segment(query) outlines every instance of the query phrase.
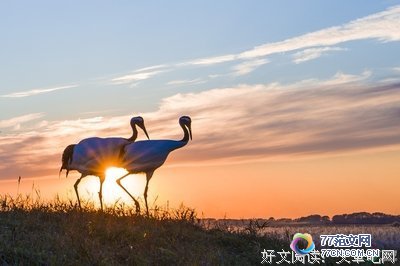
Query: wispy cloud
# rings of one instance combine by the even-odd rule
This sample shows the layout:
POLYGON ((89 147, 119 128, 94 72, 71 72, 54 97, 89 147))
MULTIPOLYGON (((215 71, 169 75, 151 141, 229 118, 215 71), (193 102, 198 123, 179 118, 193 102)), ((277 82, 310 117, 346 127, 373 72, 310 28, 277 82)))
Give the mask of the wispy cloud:
POLYGON ((237 56, 232 54, 230 55, 225 55, 213 57, 203 58, 193 60, 186 63, 182 63, 181 65, 210 65, 227 62, 235 60, 237 57, 237 56))
MULTIPOLYGON (((382 42, 395 41, 400 41, 400 6, 394 6, 383 11, 351 21, 342 25, 322 29, 277 42, 266 43, 248 50, 234 54, 219 55, 211 57, 200 58, 179 63, 173 64, 165 64, 147 67, 136 70, 128 74, 118 76, 111 79, 111 83, 116 85, 123 84, 137 84, 137 82, 149 79, 167 71, 172 71, 182 67, 194 66, 207 67, 217 64, 238 61, 242 61, 231 68, 234 72, 232 74, 238 76, 250 73, 260 66, 270 62, 265 57, 273 54, 297 51, 293 55, 293 60, 296 64, 305 62, 319 57, 331 52, 348 50, 347 49, 335 46, 346 42, 353 41, 372 39, 382 42)), ((171 81, 175 86, 181 81, 187 81, 183 80, 171 81)))
MULTIPOLYGON (((363 82, 371 73, 367 71, 359 75, 353 75, 338 73, 328 80, 303 81, 285 85, 276 83, 264 85, 245 85, 229 88, 220 88, 194 93, 178 94, 163 99, 156 111, 139 114, 146 118, 146 125, 152 139, 180 139, 182 132, 177 121, 180 115, 190 115, 193 121, 192 126, 194 139, 187 147, 174 154, 167 165, 183 164, 226 163, 226 162, 282 160, 363 152, 376 149, 385 150, 400 148, 400 124, 398 120, 400 113, 400 83, 371 84, 363 82)), ((14 176, 19 171, 27 171, 33 174, 47 175, 57 172, 62 151, 65 146, 91 136, 130 136, 129 118, 132 114, 113 117, 95 117, 88 119, 49 122, 29 132, 0 135, 0 177, 14 176)), ((5 126, 15 125, 15 122, 2 122, 5 126)))
MULTIPOLYGON (((331 80, 315 81, 312 87, 302 82, 288 85, 271 84, 267 85, 245 85, 234 88, 216 89, 194 94, 180 94, 164 99, 160 108, 163 111, 153 115, 164 119, 169 116, 174 117, 184 113, 192 116, 195 141, 190 144, 190 148, 175 154, 176 162, 227 161, 288 159, 362 152, 375 149, 387 149, 400 148, 400 123, 395 122, 400 114, 400 84, 380 85, 368 85, 358 82, 366 77, 366 72, 357 79, 355 75, 337 74, 331 80)), ((170 129, 166 124, 154 132, 165 132, 170 129)))
POLYGON ((141 68, 134 71, 135 73, 140 72, 152 71, 155 70, 164 69, 170 66, 167 65, 165 64, 159 64, 161 65, 157 65, 141 68))
POLYGON ((194 79, 188 80, 174 80, 167 83, 167 85, 188 85, 201 84, 206 82, 205 80, 198 78, 194 79))
POLYGON ((31 113, 33 114, 29 114, 11 118, 9 119, 4 120, 0 120, 0 128, 20 127, 19 126, 20 124, 36 120, 44 116, 44 114, 42 113, 31 113))
POLYGON ((293 54, 293 62, 297 64, 312 60, 320 57, 325 54, 328 54, 328 52, 337 51, 346 51, 347 49, 339 47, 319 47, 317 48, 311 48, 300 51, 293 54))
POLYGON ((113 84, 125 84, 140 81, 148 79, 160 73, 164 72, 166 71, 160 70, 157 70, 153 71, 143 72, 130 74, 115 78, 111 80, 113 84))
POLYGON ((47 93, 55 91, 60 90, 78 87, 78 85, 68 85, 66 86, 62 86, 50 88, 42 88, 30 90, 29 91, 17 92, 8 94, 0 95, 0 97, 11 98, 16 98, 33 96, 35 95, 47 93))
POLYGON ((255 59, 257 60, 253 60, 245 61, 239 64, 232 67, 232 68, 234 71, 233 75, 239 76, 248 74, 252 72, 259 67, 270 62, 266 59, 255 59))
POLYGON ((123 84, 135 83, 136 82, 148 79, 158 74, 168 71, 167 67, 169 66, 167 65, 155 65, 157 66, 153 66, 142 68, 135 70, 130 74, 124 75, 111 79, 111 83, 116 85, 123 84))
POLYGON ((395 6, 383 11, 361 18, 354 20, 342 25, 328 28, 287 39, 279 42, 267 43, 241 53, 235 54, 223 55, 193 60, 187 63, 195 65, 209 65, 232 61, 240 59, 252 59, 260 57, 264 57, 273 54, 292 51, 296 50, 322 46, 322 47, 331 46, 346 42, 360 40, 371 39, 375 39, 382 42, 395 41, 400 41, 400 12, 400 6, 395 6))
MULTIPOLYGON (((370 70, 366 70, 359 74, 361 75, 344 73, 340 71, 336 73, 335 74, 331 79, 324 80, 312 79, 303 80, 296 82, 294 86, 299 87, 306 87, 313 88, 318 87, 322 88, 343 85, 361 84, 366 81, 372 76, 372 72, 370 70)), ((290 87, 294 85, 286 85, 286 87, 290 87)))
POLYGON ((239 58, 252 58, 269 55, 275 53, 291 51, 299 49, 303 49, 308 47, 325 46, 330 46, 345 42, 366 39, 376 39, 383 42, 400 40, 400 32, 397 30, 400 26, 400 6, 395 6, 384 11, 361 18, 352 21, 343 25, 324 29, 285 40, 280 42, 270 43, 256 47, 253 49, 239 54, 239 58))

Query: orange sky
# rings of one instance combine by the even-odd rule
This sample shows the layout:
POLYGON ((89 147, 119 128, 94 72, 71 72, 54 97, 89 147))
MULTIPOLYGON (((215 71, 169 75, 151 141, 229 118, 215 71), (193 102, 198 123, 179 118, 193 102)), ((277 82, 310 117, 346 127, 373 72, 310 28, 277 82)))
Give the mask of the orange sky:
MULTIPOLYGON (((286 161, 250 163, 227 165, 205 166, 180 166, 168 167, 168 160, 165 166, 156 171, 150 183, 149 196, 149 202, 153 202, 156 196, 158 205, 164 206, 168 200, 171 207, 176 207, 182 202, 187 206, 195 208, 200 216, 221 218, 225 216, 229 218, 271 217, 286 217, 293 218, 313 214, 330 215, 361 211, 375 212, 376 211, 394 214, 400 214, 400 195, 398 191, 400 184, 400 168, 398 163, 400 159, 400 150, 387 152, 377 152, 364 154, 286 161)), ((58 179, 56 172, 54 176, 44 179, 34 179, 35 187, 39 189, 43 198, 52 198, 56 193, 74 198, 73 185, 78 174, 73 174, 67 179, 63 178, 58 179)), ((129 176, 124 183, 133 194, 141 197, 145 179, 144 175, 129 176)), ((98 182, 94 177, 88 177, 86 181, 81 184, 80 191, 85 198, 92 196, 97 201, 98 182)), ((121 196, 130 202, 120 189, 113 182, 105 183, 105 199, 107 203, 114 202, 110 194, 121 196)), ((16 181, 2 181, 0 193, 16 193, 17 186, 16 181)), ((21 193, 31 193, 33 179, 26 180, 22 179, 21 193)), ((174 153, 170 159, 174 162, 174 153)))

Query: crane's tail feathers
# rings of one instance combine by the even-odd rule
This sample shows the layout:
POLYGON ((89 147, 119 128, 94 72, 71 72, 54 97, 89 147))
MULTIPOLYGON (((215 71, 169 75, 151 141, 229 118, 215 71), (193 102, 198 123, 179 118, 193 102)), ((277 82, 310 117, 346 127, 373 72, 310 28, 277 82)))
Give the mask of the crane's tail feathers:
POLYGON ((61 173, 64 168, 66 171, 66 177, 67 179, 70 169, 69 167, 72 162, 73 156, 73 152, 76 145, 77 144, 71 144, 66 147, 62 155, 62 165, 59 172, 59 177, 61 173))

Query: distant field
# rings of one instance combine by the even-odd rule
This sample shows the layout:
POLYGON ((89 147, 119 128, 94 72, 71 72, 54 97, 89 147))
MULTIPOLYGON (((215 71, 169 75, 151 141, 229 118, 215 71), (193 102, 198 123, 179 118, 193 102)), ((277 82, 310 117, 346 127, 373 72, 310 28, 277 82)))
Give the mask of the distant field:
POLYGON ((290 225, 292 226, 273 227, 269 227, 262 230, 262 232, 268 235, 283 239, 285 239, 288 235, 293 236, 296 232, 308 233, 315 237, 313 238, 318 248, 320 244, 319 235, 346 234, 372 234, 372 244, 377 248, 392 249, 396 249, 400 250, 400 228, 389 225, 326 225, 322 226, 318 225, 317 226, 311 225, 290 225))
POLYGON ((253 225, 249 227, 250 220, 216 220, 211 222, 207 221, 203 222, 205 227, 210 228, 214 227, 223 228, 228 231, 236 232, 244 232, 254 230, 259 234, 278 239, 288 243, 292 240, 293 235, 296 233, 307 233, 311 234, 316 245, 318 248, 320 245, 320 235, 344 234, 371 234, 373 247, 383 249, 391 249, 400 250, 400 227, 389 224, 387 225, 334 225, 330 224, 324 225, 319 225, 295 223, 270 224, 261 222, 255 223, 253 220, 253 225))

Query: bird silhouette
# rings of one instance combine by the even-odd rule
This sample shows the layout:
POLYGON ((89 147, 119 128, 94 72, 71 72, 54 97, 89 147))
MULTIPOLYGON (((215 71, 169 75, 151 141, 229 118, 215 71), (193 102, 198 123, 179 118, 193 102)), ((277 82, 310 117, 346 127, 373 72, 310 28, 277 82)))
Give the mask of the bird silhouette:
POLYGON ((74 187, 78 201, 79 207, 81 207, 80 199, 78 191, 78 185, 83 178, 89 175, 93 175, 99 177, 100 183, 99 197, 100 201, 101 209, 103 209, 102 194, 102 186, 105 179, 105 173, 108 167, 115 166, 120 166, 120 162, 123 149, 125 145, 132 143, 136 140, 138 133, 136 125, 142 129, 148 138, 149 138, 147 131, 144 124, 144 120, 141 116, 131 118, 130 124, 132 129, 132 135, 129 139, 116 137, 108 138, 103 138, 95 137, 83 139, 77 144, 68 145, 65 149, 62 156, 62 165, 60 169, 60 174, 63 169, 67 171, 66 175, 67 177, 70 170, 77 170, 81 175, 74 184, 74 187))
POLYGON ((142 173, 146 173, 146 184, 144 192, 144 196, 146 207, 146 213, 149 214, 148 209, 147 197, 149 181, 152 177, 155 170, 164 164, 168 156, 171 152, 184 146, 189 142, 189 136, 192 140, 191 119, 189 116, 183 116, 179 118, 179 123, 183 130, 184 134, 183 138, 180 140, 152 140, 138 141, 125 146, 122 158, 122 166, 129 172, 116 180, 117 184, 135 201, 136 211, 140 213, 140 207, 139 203, 121 183, 122 179, 131 174, 142 173))

